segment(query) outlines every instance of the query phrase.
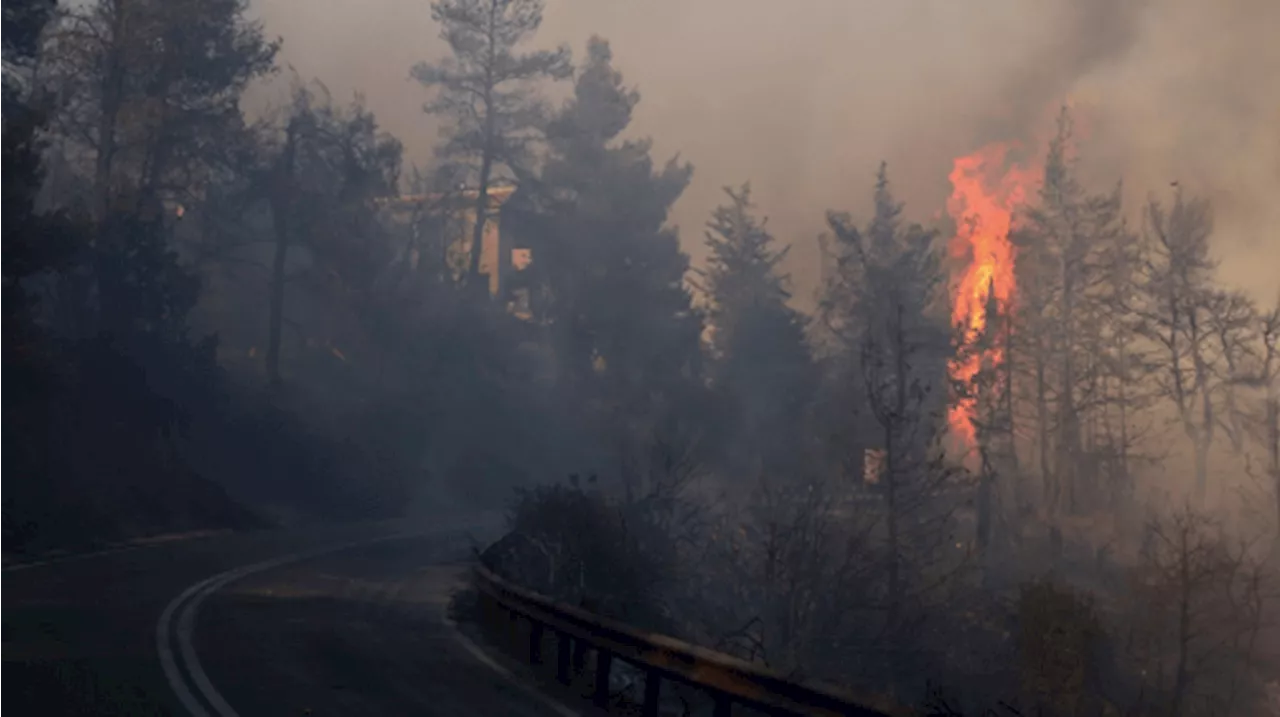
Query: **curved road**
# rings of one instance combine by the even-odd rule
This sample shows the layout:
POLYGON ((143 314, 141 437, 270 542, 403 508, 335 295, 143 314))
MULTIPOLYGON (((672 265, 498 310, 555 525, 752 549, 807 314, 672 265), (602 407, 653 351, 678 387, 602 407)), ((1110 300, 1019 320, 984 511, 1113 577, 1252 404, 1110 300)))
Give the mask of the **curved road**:
POLYGON ((43 564, 5 568, 3 578, 4 704, 16 715, 190 715, 194 717, 244 715, 469 715, 564 716, 562 711, 483 663, 481 656, 449 625, 444 609, 474 543, 494 537, 496 523, 491 517, 465 525, 384 524, 226 535, 162 543, 43 564))

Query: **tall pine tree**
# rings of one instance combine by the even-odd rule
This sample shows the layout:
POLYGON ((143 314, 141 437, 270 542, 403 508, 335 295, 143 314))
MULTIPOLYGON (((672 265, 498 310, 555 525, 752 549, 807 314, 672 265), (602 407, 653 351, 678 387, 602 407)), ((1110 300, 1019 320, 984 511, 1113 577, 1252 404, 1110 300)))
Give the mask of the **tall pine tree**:
MULTIPOLYGON (((453 54, 437 63, 420 62, 411 72, 421 84, 438 92, 425 106, 425 112, 442 116, 452 123, 445 129, 445 141, 438 151, 444 158, 464 164, 478 190, 474 211, 477 218, 488 214, 488 191, 496 173, 504 169, 515 171, 528 168, 531 145, 537 139, 542 120, 541 107, 532 93, 531 83, 540 79, 562 79, 570 76, 569 51, 563 46, 553 51, 518 52, 518 46, 532 37, 542 23, 543 0, 440 0, 432 4, 432 17, 441 25, 441 35, 453 54)), ((472 282, 479 273, 484 221, 473 221, 468 277, 472 282)))
POLYGON ((616 140, 628 125, 639 94, 624 86, 622 77, 612 66, 612 53, 606 40, 592 37, 585 66, 579 70, 574 94, 548 127, 551 154, 538 181, 524 184, 505 221, 532 248, 536 282, 534 317, 545 326, 559 366, 562 386, 579 388, 581 396, 618 409, 613 415, 645 424, 687 393, 691 378, 699 375, 702 325, 684 282, 689 260, 680 249, 676 230, 666 224, 669 210, 689 182, 692 167, 673 158, 655 172, 648 140, 616 140))
POLYGON ((778 268, 790 247, 777 248, 765 221, 754 216, 749 183, 737 188, 724 188, 730 202, 717 208, 707 226, 706 241, 709 252, 708 267, 700 272, 703 290, 708 298, 714 360, 712 372, 716 385, 730 397, 736 424, 729 432, 727 467, 735 473, 785 473, 797 471, 804 454, 805 416, 812 390, 813 366, 806 342, 804 318, 788 305, 787 277, 778 268))
POLYGON ((861 230, 846 213, 830 213, 835 270, 829 280, 821 309, 836 342, 837 358, 845 366, 840 375, 860 381, 859 389, 844 410, 858 415, 849 443, 871 446, 880 456, 878 475, 869 476, 883 499, 885 522, 882 575, 889 631, 903 627, 904 608, 919 592, 917 567, 940 559, 950 507, 937 498, 950 474, 937 451, 946 381, 946 363, 952 352, 945 308, 939 305, 944 285, 934 233, 915 225, 903 226, 902 207, 892 195, 885 164, 877 172, 872 220, 861 230))

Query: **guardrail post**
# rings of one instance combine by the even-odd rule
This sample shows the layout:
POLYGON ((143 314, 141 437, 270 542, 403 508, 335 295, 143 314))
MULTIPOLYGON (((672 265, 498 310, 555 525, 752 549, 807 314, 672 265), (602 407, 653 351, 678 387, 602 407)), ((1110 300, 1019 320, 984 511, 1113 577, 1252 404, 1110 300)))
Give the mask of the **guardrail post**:
POLYGON ((588 646, 587 641, 580 639, 574 640, 573 655, 573 666, 574 674, 579 675, 585 670, 588 646))
POLYGON ((541 663, 542 641, 544 627, 541 623, 531 619, 530 631, 529 654, 529 660, 532 665, 537 665, 541 663))
POLYGON ((570 668, 571 658, 570 650, 572 645, 572 641, 569 635, 563 632, 558 632, 557 655, 557 678, 560 683, 567 685, 571 682, 570 668))
POLYGON ((597 649, 597 660, 593 700, 596 706, 607 708, 609 703, 610 693, 610 672, 612 660, 612 655, 604 649, 597 649))
POLYGON ((514 610, 508 612, 507 640, 508 638, 509 649, 515 650, 519 644, 519 614, 514 610))
POLYGON ((655 670, 647 670, 645 678, 645 686, 643 706, 643 713, 644 717, 658 717, 659 711, 659 702, 661 682, 661 677, 655 670))

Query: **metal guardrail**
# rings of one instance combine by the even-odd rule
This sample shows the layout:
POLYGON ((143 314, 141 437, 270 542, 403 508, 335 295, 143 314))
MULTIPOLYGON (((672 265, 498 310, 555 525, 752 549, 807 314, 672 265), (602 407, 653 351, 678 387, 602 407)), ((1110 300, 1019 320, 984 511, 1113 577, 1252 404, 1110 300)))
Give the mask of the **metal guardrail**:
POLYGON ((494 628, 506 628, 515 640, 520 619, 529 622, 528 662, 541 665, 544 637, 549 629, 556 637, 556 680, 565 685, 572 685, 575 675, 584 675, 588 653, 595 654, 592 700, 599 707, 608 708, 610 700, 609 678, 613 661, 619 658, 645 672, 642 712, 646 717, 658 717, 662 680, 671 680, 698 688, 712 696, 715 717, 729 717, 735 704, 770 714, 864 717, 891 717, 889 713, 865 707, 852 696, 830 688, 799 684, 760 666, 666 636, 648 633, 554 600, 504 580, 483 566, 476 566, 472 582, 477 589, 481 619, 494 628))

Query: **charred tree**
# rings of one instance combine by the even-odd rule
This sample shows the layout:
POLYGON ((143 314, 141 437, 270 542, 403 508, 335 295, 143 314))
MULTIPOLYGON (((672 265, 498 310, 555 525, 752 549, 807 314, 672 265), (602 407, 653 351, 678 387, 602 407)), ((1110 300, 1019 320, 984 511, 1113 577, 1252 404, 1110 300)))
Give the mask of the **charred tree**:
POLYGON ((1033 309, 1025 313, 1034 352, 1036 417, 1041 435, 1041 465, 1048 488, 1048 510, 1075 512, 1096 504, 1089 461, 1090 427, 1096 419, 1098 372, 1097 351, 1103 340, 1102 310, 1109 249, 1122 240, 1127 232, 1122 220, 1119 188, 1107 194, 1089 194, 1077 179, 1070 152, 1073 134, 1070 117, 1065 111, 1060 115, 1057 135, 1050 144, 1039 201, 1025 212, 1024 225, 1015 235, 1019 248, 1019 286, 1031 286, 1033 309))

